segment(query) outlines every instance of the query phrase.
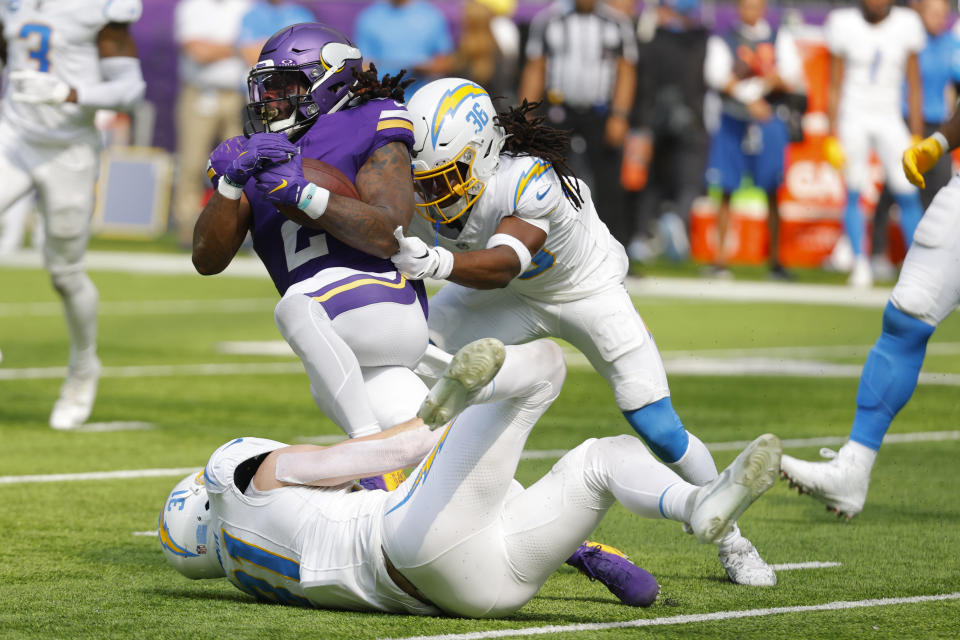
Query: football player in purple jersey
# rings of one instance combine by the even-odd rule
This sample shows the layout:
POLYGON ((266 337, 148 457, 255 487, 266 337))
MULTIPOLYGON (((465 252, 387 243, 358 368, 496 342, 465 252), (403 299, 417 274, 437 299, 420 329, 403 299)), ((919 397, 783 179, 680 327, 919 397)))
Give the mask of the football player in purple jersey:
POLYGON ((397 272, 388 257, 398 249, 392 229, 408 225, 414 210, 409 154, 413 127, 404 107, 401 77, 378 79, 375 69, 363 73, 361 53, 342 33, 316 22, 286 27, 268 40, 248 78, 250 101, 247 107, 246 136, 225 140, 211 155, 208 173, 218 187, 200 215, 194 231, 193 264, 202 275, 223 272, 250 231, 254 247, 282 297, 274 313, 279 330, 304 363, 316 405, 351 437, 373 434, 414 414, 427 389, 412 371, 427 347, 426 298, 422 284, 409 281, 397 272), (340 169, 356 185, 361 200, 335 195, 304 178, 302 157, 320 159, 340 169))

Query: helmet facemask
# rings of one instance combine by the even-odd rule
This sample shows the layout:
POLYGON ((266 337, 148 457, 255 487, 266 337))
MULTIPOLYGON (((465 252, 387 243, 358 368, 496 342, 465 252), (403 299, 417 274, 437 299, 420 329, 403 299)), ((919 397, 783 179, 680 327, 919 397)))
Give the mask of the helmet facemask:
POLYGON ((255 69, 248 76, 249 103, 246 108, 247 112, 246 122, 249 133, 270 132, 286 132, 288 137, 314 120, 319 114, 319 109, 309 91, 308 75, 310 71, 299 68, 269 68, 255 69))
POLYGON ((465 146, 457 156, 436 167, 430 168, 422 168, 425 163, 414 161, 414 185, 418 195, 417 209, 418 213, 432 222, 449 223, 464 215, 480 196, 486 186, 474 175, 473 166, 476 154, 472 146, 465 146))

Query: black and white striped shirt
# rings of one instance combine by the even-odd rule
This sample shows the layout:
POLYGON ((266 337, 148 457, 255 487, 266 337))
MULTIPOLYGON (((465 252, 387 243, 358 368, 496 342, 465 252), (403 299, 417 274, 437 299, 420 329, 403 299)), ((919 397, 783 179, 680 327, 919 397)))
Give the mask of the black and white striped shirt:
POLYGON ((531 23, 526 49, 527 59, 546 57, 546 91, 553 101, 559 100, 574 107, 586 107, 600 104, 608 105, 612 96, 619 57, 634 65, 638 60, 637 44, 632 26, 628 18, 598 1, 592 13, 576 13, 572 2, 557 3, 535 15, 531 23))

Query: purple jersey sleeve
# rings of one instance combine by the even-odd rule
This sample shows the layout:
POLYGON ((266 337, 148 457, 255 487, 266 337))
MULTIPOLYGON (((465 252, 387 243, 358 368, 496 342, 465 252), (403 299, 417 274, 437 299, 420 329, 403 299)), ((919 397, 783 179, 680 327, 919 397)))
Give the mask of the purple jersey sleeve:
MULTIPOLYGON (((253 211, 253 245, 281 295, 293 284, 304 280, 327 268, 342 267, 377 273, 390 272, 396 270, 390 260, 377 258, 349 246, 323 231, 304 227, 288 219, 251 186, 245 190, 253 211)), ((351 181, 355 181, 358 172, 376 150, 391 141, 401 141, 410 149, 413 141, 411 120, 402 104, 389 100, 373 100, 356 107, 321 116, 298 142, 304 156, 325 161, 340 169, 351 181)))

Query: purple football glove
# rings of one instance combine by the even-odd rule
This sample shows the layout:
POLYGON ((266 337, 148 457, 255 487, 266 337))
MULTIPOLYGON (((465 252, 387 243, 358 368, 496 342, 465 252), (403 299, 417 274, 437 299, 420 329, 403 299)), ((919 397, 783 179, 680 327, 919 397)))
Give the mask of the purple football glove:
POLYGON ((297 149, 287 138, 283 133, 258 133, 251 136, 247 142, 245 148, 237 155, 226 169, 223 174, 229 182, 236 186, 243 187, 254 173, 262 169, 285 162, 297 154, 297 149))
POLYGON ((255 188, 262 192, 266 200, 276 205, 282 205, 297 208, 303 194, 312 183, 303 176, 302 157, 298 152, 288 161, 265 169, 255 174, 255 188))
POLYGON ((209 157, 206 169, 208 177, 216 189, 220 178, 231 164, 246 148, 248 139, 241 135, 223 141, 216 147, 209 157))

